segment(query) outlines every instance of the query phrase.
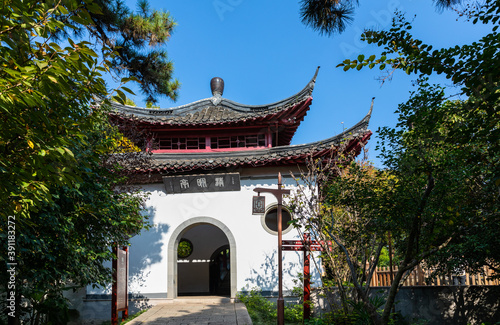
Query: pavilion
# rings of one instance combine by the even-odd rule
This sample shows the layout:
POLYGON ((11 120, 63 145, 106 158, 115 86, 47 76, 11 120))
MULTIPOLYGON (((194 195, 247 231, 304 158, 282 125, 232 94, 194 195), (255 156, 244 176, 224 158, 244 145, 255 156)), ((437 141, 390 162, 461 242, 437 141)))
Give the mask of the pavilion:
MULTIPOLYGON (((287 98, 267 105, 246 105, 223 98, 224 81, 218 77, 211 80, 212 97, 177 107, 162 109, 148 109, 112 103, 111 119, 118 124, 133 123, 148 136, 144 140, 153 153, 151 163, 145 168, 136 172, 136 182, 143 190, 151 193, 146 204, 145 213, 154 227, 131 239, 130 254, 129 293, 152 300, 172 299, 185 295, 217 295, 235 298, 238 292, 257 287, 271 296, 277 292, 276 254, 277 248, 276 199, 266 195, 266 202, 259 214, 253 214, 252 199, 256 194, 253 189, 257 187, 276 187, 278 171, 283 175, 285 186, 292 189, 298 185, 289 172, 297 174, 308 156, 321 157, 337 153, 342 142, 344 151, 359 153, 372 134, 368 127, 371 111, 355 125, 341 133, 320 141, 299 145, 291 145, 291 140, 310 108, 319 66, 313 77, 301 91, 287 98)), ((293 279, 302 269, 301 253, 284 253, 284 290, 293 288, 293 279)), ((294 216, 285 208, 283 218, 283 239, 298 239, 298 232, 286 222, 294 216)), ((88 288, 86 294, 87 299, 109 295, 107 290, 88 288)))

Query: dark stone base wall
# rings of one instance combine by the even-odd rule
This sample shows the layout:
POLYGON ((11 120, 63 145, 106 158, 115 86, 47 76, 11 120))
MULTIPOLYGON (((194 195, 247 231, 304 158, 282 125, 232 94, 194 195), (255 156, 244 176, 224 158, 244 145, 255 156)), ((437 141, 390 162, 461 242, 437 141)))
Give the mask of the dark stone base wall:
POLYGON ((430 321, 430 324, 480 324, 484 322, 495 323, 500 321, 500 286, 431 286, 413 287, 402 288, 397 296, 397 303, 396 308, 404 315, 408 317, 425 319, 430 321))
MULTIPOLYGON (((396 297, 396 311, 400 312, 410 323, 420 321, 424 324, 435 325, 480 325, 483 323, 488 323, 492 325, 500 321, 500 286, 415 286, 413 287, 402 287, 396 297)), ((387 295, 389 287, 377 287, 372 289, 371 295, 387 295)), ((316 306, 322 306, 328 309, 327 304, 318 294, 315 300, 317 301, 316 306)), ((335 296, 335 289, 328 296, 335 296)), ((320 309, 316 312, 322 312, 320 309)))

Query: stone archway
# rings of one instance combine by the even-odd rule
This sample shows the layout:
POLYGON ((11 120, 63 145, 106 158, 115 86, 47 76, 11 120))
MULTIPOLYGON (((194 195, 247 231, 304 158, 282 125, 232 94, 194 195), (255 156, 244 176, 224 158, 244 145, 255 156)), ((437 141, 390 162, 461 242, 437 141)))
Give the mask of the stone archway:
POLYGON ((177 248, 182 234, 189 229, 198 225, 205 224, 213 225, 221 230, 225 234, 228 239, 231 257, 230 260, 230 298, 236 298, 237 286, 236 244, 235 239, 230 230, 219 220, 209 217, 196 217, 185 221, 174 230, 169 240, 168 245, 167 277, 167 298, 174 299, 178 297, 178 285, 177 248))

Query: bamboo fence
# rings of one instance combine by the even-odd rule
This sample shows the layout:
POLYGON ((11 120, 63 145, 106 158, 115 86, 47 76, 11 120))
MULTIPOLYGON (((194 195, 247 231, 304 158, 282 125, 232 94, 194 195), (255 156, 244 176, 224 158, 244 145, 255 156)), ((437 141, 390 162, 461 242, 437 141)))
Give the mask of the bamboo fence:
MULTIPOLYGON (((432 271, 423 269, 419 266, 417 266, 404 281, 403 286, 438 286, 461 285, 500 285, 500 279, 492 279, 493 271, 485 265, 481 272, 474 274, 464 273, 459 275, 453 274, 436 276, 432 276, 432 271)), ((391 284, 391 276, 389 267, 377 267, 372 277, 370 285, 373 287, 390 286, 391 284)), ((393 274, 395 275, 398 270, 397 267, 393 267, 393 274)))

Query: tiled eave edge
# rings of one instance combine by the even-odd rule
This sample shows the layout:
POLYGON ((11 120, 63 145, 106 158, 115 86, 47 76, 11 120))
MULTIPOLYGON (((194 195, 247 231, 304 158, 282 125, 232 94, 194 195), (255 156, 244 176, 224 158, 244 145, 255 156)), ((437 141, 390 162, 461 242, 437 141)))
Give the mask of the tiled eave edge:
MULTIPOLYGON (((337 151, 343 139, 339 139, 337 143, 331 142, 326 142, 320 146, 315 146, 305 147, 301 149, 291 148, 293 146, 285 146, 279 147, 279 151, 264 150, 246 151, 241 155, 237 155, 241 152, 221 153, 212 153, 202 157, 201 155, 193 159, 186 158, 180 159, 175 159, 175 157, 161 157, 162 154, 157 154, 151 167, 145 170, 139 171, 142 173, 150 172, 167 174, 187 172, 196 170, 201 171, 206 171, 220 168, 237 167, 252 167, 303 164, 308 156, 319 157, 325 156, 333 152, 337 151)), ((353 138, 346 139, 347 143, 345 150, 347 152, 354 150, 358 153, 363 145, 367 142, 371 135, 371 131, 367 131, 366 133, 353 138)))
POLYGON ((370 111, 364 119, 351 128, 340 134, 324 140, 306 144, 281 146, 267 149, 228 152, 192 153, 165 153, 153 155, 153 162, 149 168, 136 171, 138 179, 142 178, 144 182, 151 182, 158 181, 157 177, 151 177, 151 173, 157 176, 164 175, 182 173, 194 171, 200 172, 226 168, 234 169, 236 168, 270 166, 293 165, 299 165, 305 163, 306 158, 311 155, 315 157, 325 157, 329 154, 338 150, 341 143, 346 141, 345 152, 353 152, 358 155, 373 133, 367 128, 371 113, 371 108, 370 111), (147 177, 140 177, 141 174, 147 177))
POLYGON ((129 121, 138 123, 143 127, 154 129, 156 128, 167 129, 176 129, 186 127, 208 128, 213 127, 232 127, 246 125, 265 125, 286 119, 295 119, 298 127, 298 122, 302 121, 306 114, 312 101, 312 97, 310 96, 292 105, 269 111, 265 111, 236 116, 230 116, 208 121, 181 121, 165 118, 160 118, 156 119, 146 118, 117 111, 113 111, 109 113, 111 118, 117 120, 118 124, 129 121))
MULTIPOLYGON (((225 171, 236 171, 240 168, 253 168, 264 167, 287 166, 298 166, 306 164, 306 159, 312 155, 314 158, 324 157, 328 157, 336 153, 339 147, 332 144, 328 147, 318 148, 312 148, 308 151, 306 150, 300 153, 288 156, 262 157, 255 157, 254 159, 234 158, 229 161, 218 162, 214 160, 211 163, 206 161, 178 161, 177 163, 169 165, 155 166, 146 170, 137 171, 134 177, 136 183, 154 183, 161 182, 163 176, 167 175, 191 173, 195 172, 201 174, 206 172, 225 171)), ((360 153, 362 149, 372 135, 372 131, 367 131, 361 138, 351 138, 343 152, 349 152, 356 156, 360 153)))

